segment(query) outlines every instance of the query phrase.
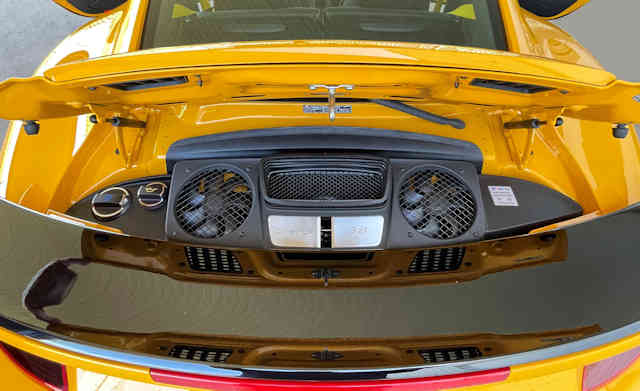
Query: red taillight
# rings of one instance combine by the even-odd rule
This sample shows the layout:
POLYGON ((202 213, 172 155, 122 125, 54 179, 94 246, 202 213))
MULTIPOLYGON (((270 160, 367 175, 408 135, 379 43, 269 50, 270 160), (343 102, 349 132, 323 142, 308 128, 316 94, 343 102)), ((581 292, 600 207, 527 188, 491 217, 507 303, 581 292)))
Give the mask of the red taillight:
POLYGON ((37 382, 55 391, 68 391, 68 386, 65 366, 36 356, 25 352, 6 344, 0 343, 0 351, 4 352, 10 360, 16 364, 20 368, 30 377, 37 382))
POLYGON ((224 391, 288 391, 299 390, 322 391, 347 390, 351 389, 377 391, 433 391, 487 384, 506 380, 510 372, 509 368, 500 369, 454 375, 417 379, 398 380, 360 381, 295 381, 261 380, 238 378, 228 378, 198 375, 151 369, 150 373, 153 380, 159 383, 169 384, 179 386, 224 391))
POLYGON ((582 386, 582 391, 594 391, 608 384, 620 375, 632 365, 640 356, 640 347, 634 349, 607 359, 589 365, 584 368, 582 386))

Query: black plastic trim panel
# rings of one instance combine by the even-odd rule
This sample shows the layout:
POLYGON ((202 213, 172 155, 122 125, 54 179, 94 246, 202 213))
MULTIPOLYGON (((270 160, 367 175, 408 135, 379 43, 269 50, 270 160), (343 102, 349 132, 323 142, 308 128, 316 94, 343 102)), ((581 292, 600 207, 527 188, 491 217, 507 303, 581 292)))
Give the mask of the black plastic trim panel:
POLYGON ((287 127, 284 128, 261 129, 214 134, 181 140, 171 145, 166 155, 167 170, 171 173, 175 164, 180 161, 225 158, 262 158, 282 153, 323 153, 332 152, 375 155, 390 158, 399 158, 452 161, 461 161, 472 163, 480 173, 484 162, 480 148, 471 142, 420 133, 370 128, 348 127, 287 127))
POLYGON ((561 193, 543 185, 515 178, 484 175, 480 177, 481 192, 488 225, 486 235, 486 239, 516 235, 525 234, 536 228, 577 217, 583 215, 583 210, 581 206, 570 198, 561 193), (517 202, 518 206, 497 206, 491 196, 490 186, 505 188, 511 189, 517 202))
POLYGON ((167 206, 168 192, 165 196, 165 202, 160 208, 153 210, 144 209, 138 203, 136 194, 139 187, 144 184, 154 182, 161 182, 169 185, 170 181, 170 177, 166 176, 157 176, 153 177, 147 177, 112 185, 104 188, 117 187, 122 187, 128 190, 131 197, 130 206, 126 213, 115 219, 106 223, 95 218, 91 210, 91 203, 94 193, 72 205, 65 213, 70 216, 120 229, 125 234, 149 239, 160 240, 166 240, 164 225, 167 206))

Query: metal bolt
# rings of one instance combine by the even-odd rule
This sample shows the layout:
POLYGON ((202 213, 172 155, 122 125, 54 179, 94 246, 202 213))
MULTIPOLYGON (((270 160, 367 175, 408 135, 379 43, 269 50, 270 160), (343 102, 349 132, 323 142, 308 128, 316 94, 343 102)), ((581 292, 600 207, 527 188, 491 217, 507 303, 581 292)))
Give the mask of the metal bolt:
POLYGON ((414 233, 412 232, 408 232, 408 236, 409 238, 413 238, 414 237, 414 233))

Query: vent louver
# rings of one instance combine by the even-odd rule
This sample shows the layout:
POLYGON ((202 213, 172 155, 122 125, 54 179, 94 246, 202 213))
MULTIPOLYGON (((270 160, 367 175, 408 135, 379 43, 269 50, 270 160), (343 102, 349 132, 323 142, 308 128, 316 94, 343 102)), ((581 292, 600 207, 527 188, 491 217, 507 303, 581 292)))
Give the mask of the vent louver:
POLYGON ((185 253, 188 263, 190 269, 197 272, 206 273, 230 273, 241 274, 243 270, 241 264, 233 253, 227 250, 214 249, 210 248, 191 247, 187 246, 185 249, 185 253))
POLYGON ((437 167, 423 167, 404 179, 400 191, 400 208, 407 222, 418 232, 430 238, 440 240, 449 240, 465 234, 472 226, 476 218, 477 206, 471 189, 456 175, 446 169, 437 167))
POLYGON ((465 247, 455 247, 451 248, 442 248, 425 250, 418 252, 409 267, 408 272, 411 274, 428 273, 434 273, 449 272, 458 270, 460 267, 465 254, 465 247))
POLYGON ((246 179, 236 171, 222 167, 210 167, 197 172, 184 183, 177 194, 174 209, 177 222, 186 233, 199 238, 210 239, 218 239, 234 231, 244 223, 248 216, 252 207, 253 200, 252 191, 246 179))
POLYGON ((182 359, 196 361, 220 363, 225 363, 234 351, 230 349, 226 349, 206 347, 182 345, 176 345, 169 351, 169 356, 182 359))
POLYGON ((523 83, 512 82, 495 80, 485 79, 474 79, 470 84, 474 86, 485 88, 500 90, 514 92, 525 94, 532 94, 544 92, 554 90, 554 88, 547 87, 523 83))
POLYGON ((477 358, 482 356, 481 351, 475 347, 458 347, 454 348, 430 349, 417 351, 427 364, 431 364, 449 362, 467 360, 477 358))
POLYGON ((109 87, 124 91, 131 91, 149 89, 156 88, 186 84, 188 81, 187 77, 182 76, 178 77, 173 77, 141 80, 131 81, 119 83, 109 84, 105 86, 109 87))

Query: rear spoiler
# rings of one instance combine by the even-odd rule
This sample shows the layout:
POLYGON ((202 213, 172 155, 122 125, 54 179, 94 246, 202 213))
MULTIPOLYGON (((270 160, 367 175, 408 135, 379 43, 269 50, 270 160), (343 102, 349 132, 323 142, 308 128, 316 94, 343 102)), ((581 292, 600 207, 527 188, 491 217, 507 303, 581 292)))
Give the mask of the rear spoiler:
POLYGON ((342 97, 358 99, 390 99, 420 102, 445 102, 519 109, 562 110, 564 115, 580 119, 619 123, 640 123, 640 84, 617 80, 613 75, 603 70, 507 52, 433 45, 411 45, 387 48, 358 46, 346 51, 344 47, 313 45, 307 45, 261 44, 228 47, 217 45, 154 50, 81 61, 51 68, 42 76, 25 79, 10 79, 0 84, 0 118, 12 120, 36 120, 74 116, 102 110, 117 113, 141 107, 198 100, 210 104, 250 100, 318 97, 318 92, 310 91, 309 86, 319 82, 336 85, 348 83, 355 88, 342 92, 342 97))

